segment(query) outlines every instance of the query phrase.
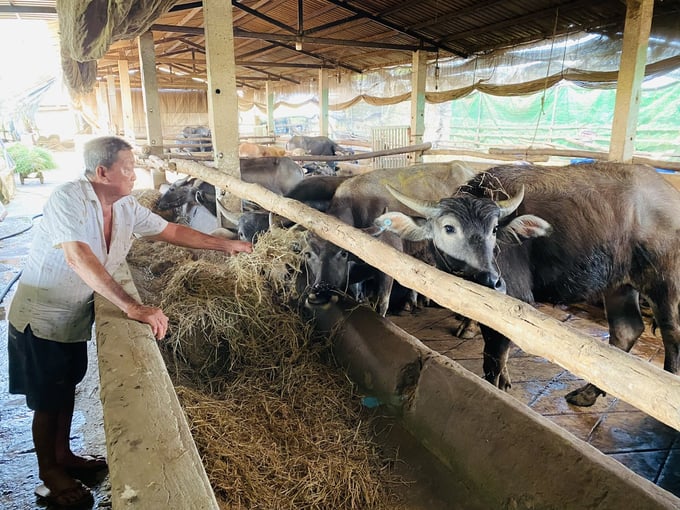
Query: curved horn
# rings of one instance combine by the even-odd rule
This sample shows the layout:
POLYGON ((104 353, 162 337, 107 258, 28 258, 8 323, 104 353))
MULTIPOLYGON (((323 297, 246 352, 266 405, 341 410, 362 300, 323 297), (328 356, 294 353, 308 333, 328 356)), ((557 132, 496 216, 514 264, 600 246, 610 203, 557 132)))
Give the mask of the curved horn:
POLYGON ((221 209, 220 212, 223 217, 229 222, 233 224, 234 226, 238 226, 239 220, 243 213, 237 213, 225 210, 226 209, 221 209))
POLYGON ((427 218, 433 216, 438 209, 437 202, 431 201, 427 201, 409 197, 400 192, 391 186, 387 184, 385 186, 392 195, 400 202, 415 211, 422 216, 427 218))
POLYGON ((514 196, 502 201, 497 201, 496 203, 500 209, 500 214, 499 218, 503 218, 511 214, 518 208, 524 197, 524 185, 522 185, 519 191, 514 196))

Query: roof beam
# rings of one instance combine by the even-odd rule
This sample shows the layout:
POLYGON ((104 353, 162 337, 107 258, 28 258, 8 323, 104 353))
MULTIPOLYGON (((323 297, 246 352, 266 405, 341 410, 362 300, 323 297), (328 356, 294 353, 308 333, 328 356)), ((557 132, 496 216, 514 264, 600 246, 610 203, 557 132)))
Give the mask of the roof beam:
POLYGON ((360 14, 354 14, 352 16, 338 20, 303 31, 303 35, 306 35, 315 33, 346 24, 350 23, 363 18, 360 14))
POLYGON ((354 6, 345 0, 325 0, 330 3, 348 10, 369 19, 390 29, 417 39, 424 43, 428 44, 435 47, 433 51, 439 49, 464 58, 469 57, 466 53, 451 47, 443 42, 434 40, 419 33, 405 28, 382 18, 374 15, 369 12, 354 6))
POLYGON ((281 29, 293 34, 297 34, 297 30, 281 22, 245 5, 244 5, 238 0, 232 0, 232 5, 237 8, 259 19, 261 19, 281 29))
MULTIPOLYGON (((353 41, 345 40, 302 36, 291 34, 278 34, 255 32, 250 32, 242 29, 234 28, 234 38, 243 38, 258 39, 277 42, 300 42, 309 44, 313 44, 333 46, 341 46, 362 47, 406 51, 410 52, 419 50, 430 51, 434 52, 438 49, 436 45, 424 48, 416 45, 407 45, 383 43, 370 41, 352 40, 353 41)), ((202 34, 202 27, 185 27, 169 25, 155 24, 151 26, 151 30, 158 31, 181 33, 196 35, 202 34)))

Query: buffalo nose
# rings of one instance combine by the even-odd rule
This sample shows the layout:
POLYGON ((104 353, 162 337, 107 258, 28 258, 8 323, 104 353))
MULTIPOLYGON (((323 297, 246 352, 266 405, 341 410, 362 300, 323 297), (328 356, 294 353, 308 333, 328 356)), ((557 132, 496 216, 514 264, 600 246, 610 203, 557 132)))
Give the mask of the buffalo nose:
POLYGON ((477 283, 486 287, 496 290, 500 290, 504 288, 504 283, 502 279, 497 274, 487 271, 476 273, 474 279, 475 283, 477 283))

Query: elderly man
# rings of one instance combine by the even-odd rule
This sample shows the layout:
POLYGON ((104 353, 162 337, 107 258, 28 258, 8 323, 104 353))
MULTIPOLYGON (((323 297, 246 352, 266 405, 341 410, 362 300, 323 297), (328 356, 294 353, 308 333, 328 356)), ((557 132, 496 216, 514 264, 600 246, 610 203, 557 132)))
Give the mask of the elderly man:
POLYGON ((52 193, 45 206, 43 218, 37 228, 27 263, 10 307, 8 343, 11 393, 26 395, 27 404, 34 412, 32 430, 40 477, 44 484, 36 493, 56 505, 68 508, 92 503, 92 493, 74 476, 79 471, 106 468, 105 459, 76 455, 71 451, 69 438, 74 406, 75 388, 84 376, 87 365, 86 341, 90 339, 93 320, 93 292, 99 293, 118 307, 131 319, 148 324, 157 339, 162 339, 167 332, 168 319, 161 309, 139 303, 110 276, 125 259, 135 235, 190 248, 217 250, 231 254, 253 251, 250 243, 211 236, 181 225, 170 223, 143 207, 130 195, 135 180, 133 147, 118 137, 100 137, 90 141, 84 146, 85 177, 62 185, 52 193))

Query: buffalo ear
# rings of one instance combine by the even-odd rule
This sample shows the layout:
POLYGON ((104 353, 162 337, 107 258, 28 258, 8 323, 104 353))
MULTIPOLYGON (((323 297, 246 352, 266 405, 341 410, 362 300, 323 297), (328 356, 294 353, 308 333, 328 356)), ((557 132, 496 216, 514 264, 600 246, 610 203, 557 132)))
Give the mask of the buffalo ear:
POLYGON ((377 217, 374 221, 374 225, 379 228, 396 234, 403 239, 411 241, 421 241, 432 238, 431 232, 428 226, 428 221, 423 225, 419 225, 414 219, 409 216, 399 212, 388 212, 377 217))
POLYGON ((515 218, 508 224, 498 229, 497 240, 502 243, 511 244, 520 244, 529 239, 549 236, 552 232, 552 225, 540 217, 533 215, 523 215, 515 218))

